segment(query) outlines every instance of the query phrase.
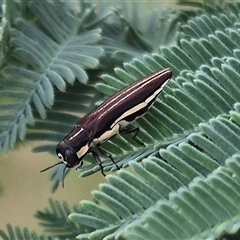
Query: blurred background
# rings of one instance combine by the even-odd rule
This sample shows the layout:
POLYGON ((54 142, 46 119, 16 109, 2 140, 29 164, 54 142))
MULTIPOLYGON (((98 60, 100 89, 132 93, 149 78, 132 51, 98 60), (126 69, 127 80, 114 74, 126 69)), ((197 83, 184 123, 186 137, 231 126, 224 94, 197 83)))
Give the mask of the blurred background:
POLYGON ((0 197, 0 211, 1 215, 0 220, 0 229, 6 231, 6 223, 11 223, 13 226, 26 227, 30 230, 34 230, 39 233, 42 233, 42 229, 39 225, 37 219, 33 216, 37 210, 44 210, 44 207, 49 206, 49 198, 60 201, 60 202, 65 201, 71 206, 78 203, 82 199, 92 200, 91 190, 98 189, 98 184, 101 182, 106 181, 100 172, 86 178, 78 178, 79 173, 73 168, 65 179, 65 187, 63 188, 59 187, 55 193, 51 193, 52 182, 49 181, 51 170, 40 174, 40 170, 58 161, 57 157, 52 156, 47 153, 32 153, 31 150, 33 145, 24 142, 21 146, 13 150, 6 156, 2 155, 0 163, 0 182, 2 191, 0 197))

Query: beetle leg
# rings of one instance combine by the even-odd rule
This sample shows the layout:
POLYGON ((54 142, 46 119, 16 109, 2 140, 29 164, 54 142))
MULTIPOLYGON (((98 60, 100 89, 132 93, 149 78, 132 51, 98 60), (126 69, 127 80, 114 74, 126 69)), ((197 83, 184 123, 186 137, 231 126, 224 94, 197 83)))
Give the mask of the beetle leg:
POLYGON ((62 177, 62 188, 64 188, 64 184, 65 170, 67 169, 67 165, 66 164, 63 170, 62 177))
POLYGON ((83 161, 81 159, 78 165, 77 164, 76 170, 82 167, 83 163, 83 161))
POLYGON ((101 154, 106 157, 110 159, 115 165, 117 168, 117 169, 121 169, 119 167, 115 162, 110 153, 100 147, 99 143, 97 146, 96 144, 96 146, 101 154))
POLYGON ((95 151, 91 150, 91 152, 95 160, 98 164, 100 166, 102 175, 105 176, 106 176, 103 170, 102 163, 102 162, 99 156, 95 151))
POLYGON ((121 128, 119 132, 121 134, 126 134, 130 133, 135 132, 134 136, 131 138, 133 139, 138 143, 143 146, 145 147, 145 144, 137 139, 136 140, 137 134, 138 134, 140 130, 139 127, 134 127, 129 129, 125 129, 121 130, 121 128))

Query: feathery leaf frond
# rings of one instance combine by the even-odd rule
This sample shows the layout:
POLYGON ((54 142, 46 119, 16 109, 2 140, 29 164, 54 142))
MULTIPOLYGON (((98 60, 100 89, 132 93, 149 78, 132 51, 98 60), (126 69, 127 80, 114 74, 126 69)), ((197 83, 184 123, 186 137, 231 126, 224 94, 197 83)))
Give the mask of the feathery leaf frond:
MULTIPOLYGON (((1 145, 5 149, 15 145, 18 133, 23 140, 26 132, 26 120, 30 124, 36 123, 34 128, 29 129, 28 139, 33 140, 45 139, 47 144, 36 147, 35 151, 52 151, 54 147, 74 125, 80 117, 92 110, 94 103, 102 100, 102 93, 110 95, 139 78, 157 70, 168 67, 172 69, 174 77, 164 89, 154 105, 144 117, 133 123, 140 127, 139 139, 147 146, 142 148, 128 135, 118 136, 103 144, 103 148, 110 152, 120 167, 129 167, 131 171, 119 170, 116 175, 107 175, 107 183, 99 184, 99 189, 92 192, 94 202, 81 200, 81 209, 75 209, 73 214, 65 203, 50 202, 50 209, 39 211, 36 215, 48 232, 55 236, 72 238, 76 235, 80 239, 218 239, 237 232, 239 228, 240 199, 239 170, 240 101, 239 72, 240 63, 239 44, 239 3, 231 3, 224 5, 198 5, 194 14, 196 18, 189 19, 182 28, 181 38, 176 45, 161 45, 158 52, 154 43, 161 42, 158 36, 163 32, 155 32, 147 28, 150 23, 157 23, 158 15, 151 15, 143 25, 138 13, 142 13, 140 5, 134 9, 134 4, 128 8, 114 8, 112 17, 101 24, 91 6, 82 1, 80 19, 70 11, 65 15, 61 3, 54 5, 44 2, 33 2, 28 5, 37 18, 38 29, 22 18, 17 21, 15 29, 11 29, 11 40, 15 48, 2 74, 2 82, 7 83, 10 88, 1 85, 1 100, 0 109, 3 113, 0 123, 3 130, 11 123, 11 130, 5 135, 1 145), (131 62, 125 62, 123 69, 118 67, 114 69, 115 75, 103 74, 102 82, 95 85, 99 93, 94 90, 96 77, 102 70, 88 72, 95 79, 87 86, 82 86, 80 82, 66 88, 66 93, 59 92, 64 89, 67 82, 72 84, 75 78, 81 79, 85 68, 93 68, 103 49, 85 45, 86 41, 95 44, 100 38, 100 32, 88 26, 102 26, 105 38, 101 43, 104 48, 108 40, 107 56, 103 60, 102 68, 116 56, 127 60, 129 56, 136 56, 131 62), (21 114, 15 114, 21 106, 19 99, 24 99, 25 107, 21 114), (52 15, 57 6, 64 20, 59 23, 59 14, 52 15), (119 33, 124 33, 123 44, 116 47, 119 42, 119 33), (147 33, 154 39, 152 43, 146 39, 147 33), (47 122, 35 115, 40 113, 42 118, 48 116, 47 122), (152 54, 142 54, 142 51, 153 52, 152 54), (73 223, 66 220, 67 214, 73 223), (55 94, 56 104, 52 107, 55 94), (19 59, 24 59, 19 67, 19 59), (91 23, 85 25, 87 18, 91 23), (109 39, 114 33, 116 38, 109 39), (52 32, 51 28, 57 24, 52 32)), ((91 156, 83 159, 90 163, 81 168, 81 176, 86 176, 98 171, 99 167, 91 156)), ((56 168, 51 177, 54 181, 54 189, 57 188, 62 173, 60 168, 56 168)), ((115 171, 117 167, 109 161, 103 161, 104 171, 115 171)), ((109 16, 104 10, 102 16, 109 16)), ((5 237, 9 235, 0 233, 5 237)))
MULTIPOLYGON (((16 20, 15 28, 10 29, 10 41, 14 49, 1 73, 0 80, 0 109, 1 113, 0 122, 0 148, 7 152, 10 147, 14 147, 18 136, 24 140, 26 129, 26 124, 34 125, 34 121, 32 105, 34 106, 41 118, 45 119, 47 114, 46 109, 50 109, 53 106, 55 86, 59 91, 65 91, 67 83, 73 84, 76 78, 82 83, 86 83, 88 79, 85 69, 96 68, 99 62, 98 59, 103 53, 103 48, 94 45, 101 39, 101 29, 83 30, 84 19, 78 19, 78 17, 69 12, 65 12, 60 5, 63 3, 56 1, 53 6, 50 2, 39 2, 29 2, 29 8, 36 17, 39 22, 40 28, 38 28, 31 23, 23 19, 16 20)), ((89 14, 89 9, 82 9, 83 13, 83 18, 89 14)))
POLYGON ((134 1, 128 2, 127 7, 125 3, 121 2, 110 2, 102 1, 97 10, 101 12, 109 7, 109 3, 112 8, 113 13, 101 26, 103 33, 103 46, 108 54, 116 61, 115 65, 131 59, 134 57, 141 58, 144 53, 159 52, 159 45, 169 45, 175 42, 178 35, 177 31, 178 29, 178 25, 175 21, 175 11, 170 8, 160 8, 156 11, 154 3, 150 5, 146 2, 139 3, 134 1))
MULTIPOLYGON (((118 68, 115 69, 116 77, 105 74, 103 77, 104 83, 97 84, 97 89, 105 94, 110 95, 137 79, 162 68, 169 67, 173 70, 174 76, 178 76, 167 85, 157 101, 147 114, 143 118, 137 119, 136 124, 142 128, 138 136, 144 142, 147 147, 143 149, 139 149, 139 145, 127 135, 118 136, 107 142, 102 146, 113 155, 119 166, 127 167, 130 160, 135 159, 138 161, 150 155, 156 155, 160 148, 183 141, 191 132, 199 132, 198 124, 207 121, 213 117, 227 113, 238 99, 239 94, 236 88, 237 84, 239 61, 237 57, 237 33, 234 25, 237 21, 237 17, 231 17, 232 20, 227 24, 227 16, 222 14, 219 17, 203 14, 195 19, 196 24, 202 23, 202 29, 196 29, 191 39, 188 41, 183 38, 178 46, 176 45, 169 47, 161 47, 161 54, 144 55, 141 60, 135 58, 131 63, 124 63, 125 70, 118 68), (212 22, 219 22, 211 28, 216 31, 210 34, 207 26, 212 22), (230 31, 230 24, 233 26, 230 31)), ((90 164, 81 168, 81 176, 87 176, 95 172, 100 169, 91 156, 87 156, 85 160, 90 162, 90 164)), ((109 161, 103 161, 104 171, 116 170, 116 167, 109 161)), ((190 36, 191 31, 187 31, 194 21, 192 19, 184 29, 187 32, 186 36, 190 36)), ((49 140, 56 139, 59 135, 52 135, 49 140)), ((61 171, 57 170, 57 176, 59 181, 61 171)), ((45 147, 39 147, 40 152, 45 147)))
MULTIPOLYGON (((71 212, 72 210, 65 201, 61 205, 58 201, 54 201, 50 199, 49 201, 50 207, 45 209, 44 211, 38 211, 35 215, 35 217, 41 221, 40 224, 41 225, 45 228, 47 232, 51 232, 56 237, 60 239, 74 239, 80 228, 82 232, 88 230, 86 229, 85 229, 78 224, 71 222, 67 217, 71 212)), ((74 211, 81 212, 78 207, 73 207, 74 211)), ((88 231, 91 230, 89 227, 88 231)))
MULTIPOLYGON (((198 133, 192 133, 181 143, 177 145, 171 145, 167 148, 159 151, 161 158, 151 156, 144 159, 142 166, 134 161, 128 162, 132 169, 132 173, 122 170, 118 171, 118 176, 108 175, 107 179, 108 183, 100 184, 100 190, 92 192, 94 198, 100 205, 85 201, 81 201, 82 209, 85 213, 73 213, 69 216, 72 221, 96 229, 87 236, 90 240, 96 236, 100 236, 104 239, 110 237, 131 239, 135 236, 139 239, 153 239, 157 237, 161 239, 169 238, 174 239, 218 238, 234 227, 239 220, 240 205, 239 184, 239 168, 237 164, 239 160, 239 144, 235 141, 239 138, 240 128, 233 120, 239 119, 240 113, 237 109, 239 104, 237 104, 234 111, 231 111, 227 118, 223 117, 212 118, 208 123, 199 124, 200 129, 198 133), (108 211, 105 214, 99 214, 104 211, 108 211), (107 206, 107 210, 102 206, 107 206)), ((79 230, 79 240, 83 236, 79 230)))
MULTIPOLYGON (((140 139, 144 142, 147 148, 139 150, 133 145, 130 151, 124 149, 124 144, 119 145, 123 153, 115 154, 118 147, 118 142, 125 142, 129 145, 129 140, 123 136, 113 139, 103 146, 114 155, 117 164, 124 167, 128 165, 132 168, 132 173, 122 170, 118 171, 118 176, 107 175, 108 183, 100 184, 100 190, 92 192, 95 201, 100 205, 82 201, 82 210, 88 214, 73 213, 69 216, 71 220, 96 229, 88 234, 79 232, 78 239, 85 238, 93 239, 99 236, 103 239, 115 238, 132 239, 180 239, 215 239, 230 234, 236 233, 239 228, 240 197, 238 193, 240 189, 238 167, 239 158, 240 110, 239 103, 240 99, 239 76, 238 32, 237 28, 239 20, 237 15, 230 18, 226 15, 212 16, 204 14, 191 21, 185 29, 190 29, 189 25, 198 25, 202 23, 201 28, 196 28, 187 36, 193 35, 189 41, 181 39, 179 46, 161 47, 161 54, 154 54, 150 56, 144 56, 143 61, 135 59, 130 63, 124 65, 125 71, 116 67, 115 72, 116 76, 103 75, 104 82, 97 85, 99 90, 110 95, 119 90, 122 84, 125 85, 156 70, 171 66, 175 77, 166 87, 154 105, 144 117, 136 121, 142 132, 147 138, 139 134, 140 139), (210 21, 217 24, 213 25, 210 32, 207 27, 210 21), (104 218, 100 213, 108 210, 104 218), (135 163, 142 160, 142 165, 135 163), (147 150, 151 150, 148 154, 144 155, 147 150), (132 159, 131 155, 139 156, 132 159)), ((80 169, 83 176, 95 171, 96 167, 89 165, 80 169)), ((104 162, 105 170, 109 169, 108 164, 104 162)), ((109 162, 113 171, 115 167, 109 162)))
POLYGON ((6 240, 16 239, 29 240, 29 239, 36 240, 58 240, 54 237, 48 236, 41 234, 43 235, 38 235, 38 234, 32 231, 30 232, 27 228, 21 229, 18 227, 13 228, 9 223, 7 226, 7 234, 0 230, 0 233, 1 239, 6 240))

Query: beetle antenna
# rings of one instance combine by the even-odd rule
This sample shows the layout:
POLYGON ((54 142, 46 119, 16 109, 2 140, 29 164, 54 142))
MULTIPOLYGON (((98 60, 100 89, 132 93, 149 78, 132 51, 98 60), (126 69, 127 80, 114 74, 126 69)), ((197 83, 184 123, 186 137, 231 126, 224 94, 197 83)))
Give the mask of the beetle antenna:
POLYGON ((42 170, 39 172, 43 172, 52 168, 60 164, 63 164, 63 162, 59 162, 57 163, 42 170))
POLYGON ((67 167, 67 166, 66 164, 63 170, 62 179, 62 188, 64 188, 64 181, 65 171, 67 167))

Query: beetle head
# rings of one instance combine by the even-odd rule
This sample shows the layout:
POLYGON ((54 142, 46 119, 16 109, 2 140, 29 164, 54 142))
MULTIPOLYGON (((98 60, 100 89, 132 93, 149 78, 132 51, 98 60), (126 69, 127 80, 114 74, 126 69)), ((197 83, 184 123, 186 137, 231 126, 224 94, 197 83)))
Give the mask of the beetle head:
POLYGON ((56 153, 62 163, 66 165, 67 168, 72 168, 80 163, 81 159, 79 159, 75 151, 69 146, 63 142, 62 142, 58 144, 56 148, 56 153))
POLYGON ((60 164, 65 164, 65 166, 63 170, 62 181, 62 187, 64 187, 64 174, 66 169, 69 168, 73 168, 73 167, 78 165, 79 163, 79 167, 81 167, 83 163, 83 161, 81 161, 83 157, 79 158, 78 157, 76 153, 73 149, 63 142, 62 142, 58 144, 56 148, 56 153, 60 160, 61 161, 57 163, 40 171, 41 172, 51 169, 51 168, 60 164))

